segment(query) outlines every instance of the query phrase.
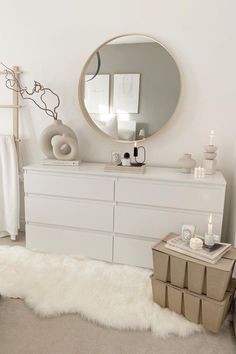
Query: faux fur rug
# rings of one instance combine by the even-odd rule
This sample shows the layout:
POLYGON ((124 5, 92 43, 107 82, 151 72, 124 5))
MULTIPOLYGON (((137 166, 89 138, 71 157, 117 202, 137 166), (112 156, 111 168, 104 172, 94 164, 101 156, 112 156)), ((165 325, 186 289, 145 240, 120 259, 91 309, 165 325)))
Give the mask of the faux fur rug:
POLYGON ((69 313, 78 313, 87 319, 106 326, 118 329, 149 330, 161 337, 165 337, 171 334, 186 336, 202 331, 202 326, 193 324, 175 313, 161 307, 153 302, 150 277, 150 271, 128 266, 110 264, 78 257, 49 254, 36 253, 19 246, 0 246, 0 294, 7 297, 18 297, 23 299, 29 307, 33 309, 35 313, 41 316, 52 316, 69 313))

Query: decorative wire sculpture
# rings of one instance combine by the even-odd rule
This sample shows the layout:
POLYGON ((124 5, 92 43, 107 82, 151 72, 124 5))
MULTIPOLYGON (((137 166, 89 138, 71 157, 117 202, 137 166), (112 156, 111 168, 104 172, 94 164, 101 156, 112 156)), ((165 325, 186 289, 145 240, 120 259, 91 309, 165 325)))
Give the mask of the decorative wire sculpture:
POLYGON ((54 120, 57 120, 57 116, 58 114, 56 111, 60 104, 60 100, 58 95, 51 90, 51 89, 43 87, 41 83, 34 81, 34 86, 31 92, 30 91, 29 92, 27 87, 22 87, 13 70, 7 67, 5 64, 1 63, 1 64, 4 68, 5 74, 5 86, 9 89, 14 91, 20 93, 22 99, 26 99, 30 100, 34 102, 36 106, 42 110, 44 110, 47 115, 54 118, 54 120), (53 109, 49 109, 46 102, 44 101, 43 96, 48 92, 49 92, 57 98, 57 102, 56 107, 55 105, 53 109), (42 104, 43 105, 38 104, 33 97, 36 93, 40 94, 39 98, 42 104), (24 96, 28 94, 28 97, 24 96))
POLYGON ((101 57, 99 51, 96 52, 97 60, 97 68, 95 73, 90 79, 86 80, 87 82, 93 80, 98 74, 100 70, 101 64, 101 57))

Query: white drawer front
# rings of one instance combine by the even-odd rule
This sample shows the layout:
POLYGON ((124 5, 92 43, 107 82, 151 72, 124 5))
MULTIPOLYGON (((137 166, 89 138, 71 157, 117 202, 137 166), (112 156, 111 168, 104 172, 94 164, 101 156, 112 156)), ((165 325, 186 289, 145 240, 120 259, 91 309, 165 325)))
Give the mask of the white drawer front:
POLYGON ((78 230, 64 229, 33 225, 26 225, 26 247, 32 249, 45 252, 61 253, 66 254, 78 254, 101 260, 112 261, 112 247, 113 239, 112 235, 99 233, 94 233, 78 230))
POLYGON ((164 207, 187 209, 222 213, 224 204, 224 188, 219 187, 209 186, 205 187, 201 185, 196 185, 191 184, 187 185, 179 184, 170 184, 138 181, 136 180, 131 181, 124 179, 120 179, 116 185, 116 200, 120 202, 140 204, 164 207))
POLYGON ((157 241, 144 240, 138 239, 128 238, 117 236, 114 239, 114 256, 113 261, 117 263, 127 264, 147 268, 153 268, 152 261, 152 247, 157 241))
POLYGON ((106 231, 113 231, 113 206, 110 204, 81 200, 52 198, 39 196, 29 196, 25 198, 26 222, 34 222, 48 224, 83 228, 88 229, 106 231))
POLYGON ((35 173, 25 173, 25 192, 35 194, 39 194, 70 197, 90 199, 99 200, 112 201, 114 198, 114 180, 112 179, 93 177, 70 176, 61 174, 55 175, 35 173))
MULTIPOLYGON (((136 207, 120 205, 115 208, 115 232, 130 235, 134 235, 155 238, 161 239, 169 233, 172 232, 180 233, 182 224, 192 224, 196 225, 196 232, 200 234, 204 235, 207 229, 208 218, 208 214, 185 212, 169 210, 159 210, 155 208, 136 207)), ((222 215, 213 215, 214 223, 214 232, 221 236, 222 215)))

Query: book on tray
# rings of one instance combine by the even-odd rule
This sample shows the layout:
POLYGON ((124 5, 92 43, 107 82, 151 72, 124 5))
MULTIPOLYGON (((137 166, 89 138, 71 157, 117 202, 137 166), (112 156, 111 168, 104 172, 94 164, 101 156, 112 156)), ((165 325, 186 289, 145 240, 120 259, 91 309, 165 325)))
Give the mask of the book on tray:
POLYGON ((49 159, 45 159, 40 162, 44 165, 48 165, 61 166, 78 166, 80 165, 80 161, 78 160, 69 161, 65 160, 49 159))
MULTIPOLYGON (((214 246, 210 248, 206 247, 204 243, 203 244, 203 248, 198 250, 191 249, 188 242, 182 240, 181 236, 178 236, 174 238, 167 241, 165 247, 176 252, 204 261, 209 263, 214 264, 220 259, 221 259, 224 254, 230 250, 231 246, 231 244, 218 242, 214 244, 214 246)), ((196 236, 202 239, 204 241, 204 237, 196 236)))

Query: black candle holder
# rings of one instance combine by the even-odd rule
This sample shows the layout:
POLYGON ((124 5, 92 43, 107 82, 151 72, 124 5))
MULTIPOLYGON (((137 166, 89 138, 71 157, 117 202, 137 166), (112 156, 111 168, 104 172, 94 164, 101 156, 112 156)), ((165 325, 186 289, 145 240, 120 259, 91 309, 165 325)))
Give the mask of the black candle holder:
POLYGON ((135 145, 133 154, 135 161, 136 162, 132 164, 136 166, 141 166, 145 165, 146 159, 146 150, 144 146, 141 146, 137 147, 135 145), (143 151, 143 159, 142 161, 138 161, 137 159, 139 154, 139 149, 142 149, 143 151))

